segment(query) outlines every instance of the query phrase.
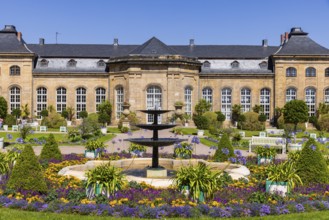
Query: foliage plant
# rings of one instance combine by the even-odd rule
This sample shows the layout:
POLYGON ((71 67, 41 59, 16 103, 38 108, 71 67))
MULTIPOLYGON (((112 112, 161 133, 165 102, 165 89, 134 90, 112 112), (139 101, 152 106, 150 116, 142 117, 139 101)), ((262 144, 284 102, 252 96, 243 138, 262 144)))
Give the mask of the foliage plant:
POLYGON ((33 132, 33 131, 32 127, 28 125, 26 125, 22 126, 19 130, 20 136, 24 141, 28 136, 29 135, 33 132))
POLYGON ((83 139, 87 139, 93 136, 97 136, 100 135, 100 127, 98 122, 97 119, 92 118, 90 117, 86 117, 88 118, 83 118, 82 122, 78 127, 80 134, 83 139))
POLYGON ((50 114, 49 113, 47 109, 43 109, 40 113, 40 114, 42 117, 46 117, 50 114))
POLYGON ((20 191, 21 190, 26 190, 36 192, 43 193, 47 192, 47 187, 41 167, 31 145, 26 145, 16 163, 14 167, 11 175, 7 184, 7 188, 20 191))
POLYGON ((318 122, 319 126, 322 131, 327 131, 328 133, 329 129, 329 114, 322 114, 324 115, 320 115, 318 122))
POLYGON ((26 103, 26 104, 22 106, 22 118, 25 119, 29 118, 30 114, 30 109, 28 103, 26 103))
POLYGON ((99 116, 102 115, 104 115, 100 118, 105 120, 99 121, 99 122, 104 124, 104 122, 108 124, 112 123, 111 122, 112 112, 112 106, 110 102, 106 100, 107 101, 102 102, 99 106, 98 104, 98 112, 99 116))
MULTIPOLYGON (((295 125, 291 123, 285 123, 283 115, 282 115, 278 118, 277 123, 277 125, 279 129, 283 129, 291 131, 295 130, 294 129, 295 125)), ((297 131, 304 131, 306 130, 305 123, 298 123, 297 126, 297 131)))
POLYGON ((105 146, 103 142, 96 140, 89 140, 88 142, 87 140, 85 147, 87 151, 94 151, 99 150, 97 151, 105 149, 105 146))
POLYGON ((0 152, 0 175, 3 175, 8 173, 9 171, 9 165, 7 160, 6 153, 0 152))
POLYGON ((217 121, 221 122, 221 123, 225 121, 226 120, 226 116, 220 111, 215 112, 217 115, 217 121))
POLYGON ((321 152, 320 152, 318 143, 313 139, 311 137, 306 143, 301 152, 301 154, 296 164, 297 169, 297 173, 300 177, 302 179, 303 183, 307 185, 313 183, 328 183, 329 181, 329 171, 324 157, 321 152))
POLYGON ((72 121, 75 114, 75 109, 72 107, 70 106, 66 108, 67 115, 67 119, 68 121, 72 121))
POLYGON ((40 156, 40 159, 45 160, 55 159, 58 160, 62 160, 62 155, 59 149, 58 144, 53 134, 50 134, 47 139, 45 144, 42 149, 40 156))
POLYGON ((99 191, 100 191, 102 195, 103 193, 108 197, 124 187, 126 183, 125 177, 120 169, 113 166, 109 163, 107 164, 101 165, 91 170, 86 173, 87 179, 86 188, 87 192, 87 196, 90 198, 94 197, 94 195, 97 189, 95 188, 99 187, 99 191))
POLYGON ((12 114, 7 114, 6 119, 5 117, 4 124, 5 124, 9 126, 15 125, 16 124, 16 120, 15 116, 11 115, 12 114))
POLYGON ((188 123, 191 118, 191 116, 189 114, 185 113, 184 112, 183 116, 182 116, 186 124, 187 123, 188 123))
POLYGON ((6 118, 8 110, 8 106, 7 102, 4 97, 0 96, 0 118, 4 119, 5 118, 6 118))
POLYGON ((268 158, 272 157, 274 159, 277 153, 275 148, 271 148, 268 146, 257 146, 255 150, 257 155, 263 158, 268 158))
POLYGON ((208 118, 202 115, 195 115, 197 114, 193 115, 193 119, 194 123, 198 129, 207 129, 209 128, 209 124, 210 122, 208 118))
POLYGON ((191 165, 182 167, 178 170, 174 179, 174 183, 180 190, 184 190, 184 187, 188 186, 189 193, 189 197, 195 201, 199 200, 201 194, 204 193, 204 198, 212 198, 214 194, 218 189, 220 184, 219 179, 222 172, 221 170, 214 171, 208 166, 203 163, 199 163, 195 166, 191 165))
POLYGON ((244 128, 242 129, 253 131, 259 131, 263 129, 263 123, 258 120, 259 114, 254 112, 247 112, 243 114, 245 117, 245 121, 244 121, 238 124, 239 128, 244 128))
POLYGON ((146 152, 147 148, 146 146, 133 143, 131 143, 128 149, 128 150, 131 154, 131 152, 137 153, 142 152, 146 152))
POLYGON ((298 123, 302 123, 307 122, 308 118, 308 112, 309 110, 304 100, 292 100, 288 102, 284 105, 283 114, 285 123, 290 123, 294 124, 294 131, 297 131, 297 127, 298 123))
POLYGON ((204 114, 206 112, 210 111, 212 106, 211 103, 210 103, 203 99, 201 99, 195 106, 195 113, 200 116, 204 114))
POLYGON ((228 161, 229 158, 234 156, 234 150, 233 148, 230 140, 228 134, 224 133, 221 138, 218 144, 218 147, 216 151, 214 156, 214 160, 217 162, 221 162, 228 161))
POLYGON ((174 157, 184 159, 190 159, 192 156, 193 149, 191 145, 192 144, 190 144, 186 142, 182 142, 182 143, 175 144, 174 151, 174 157))
POLYGON ((68 137, 71 142, 77 142, 81 140, 82 139, 80 133, 78 129, 72 129, 68 131, 68 137))
POLYGON ((16 118, 16 121, 21 115, 21 109, 17 108, 13 109, 11 114, 16 118))
POLYGON ((66 122, 64 118, 64 117, 60 116, 62 115, 60 114, 55 111, 49 111, 47 116, 43 117, 41 124, 48 127, 49 128, 59 128, 61 126, 66 126, 66 122))
POLYGON ((79 112, 79 117, 83 119, 88 117, 88 112, 84 110, 79 112))
POLYGON ((297 170, 294 163, 286 162, 283 163, 269 166, 266 171, 268 176, 267 179, 273 182, 287 182, 288 186, 288 191, 292 190, 296 185, 302 185, 303 183, 300 177, 297 172, 297 170))
POLYGON ((241 107, 242 109, 241 105, 238 105, 236 104, 232 106, 232 115, 231 119, 233 123, 234 122, 238 121, 239 117, 241 114, 242 110, 241 107))

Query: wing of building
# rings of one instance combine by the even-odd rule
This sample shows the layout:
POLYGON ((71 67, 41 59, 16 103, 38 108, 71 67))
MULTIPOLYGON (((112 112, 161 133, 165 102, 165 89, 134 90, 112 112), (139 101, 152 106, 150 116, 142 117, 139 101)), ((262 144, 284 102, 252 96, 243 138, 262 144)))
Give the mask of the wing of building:
MULTIPOLYGON (((165 109, 174 109, 174 103, 180 101, 185 103, 184 111, 189 114, 193 114, 195 104, 202 98, 212 103, 212 111, 222 111, 226 116, 226 120, 230 119, 232 106, 236 104, 241 105, 243 112, 251 111, 253 106, 260 105, 269 119, 273 118, 275 107, 283 107, 286 102, 295 99, 301 99, 306 101, 309 108, 309 114, 313 116, 319 103, 329 102, 329 50, 316 43, 300 28, 292 28, 290 32, 283 35, 279 46, 269 46, 266 39, 259 45, 254 46, 244 45, 196 45, 192 39, 187 45, 168 45, 153 37, 141 45, 121 45, 116 38, 111 45, 87 44, 46 44, 44 39, 40 39, 39 44, 27 44, 22 38, 22 34, 12 25, 6 25, 4 29, 0 31, 0 96, 5 97, 9 104, 9 112, 28 103, 33 116, 39 116, 42 110, 52 105, 59 113, 68 107, 73 107, 76 111, 76 118, 79 119, 79 112, 85 110, 90 113, 96 112, 97 107, 103 100, 109 100, 113 106, 113 121, 117 122, 123 110, 124 102, 130 102, 130 110, 149 109, 156 106, 165 109)), ((151 122, 151 118, 142 118, 143 121, 151 122)))

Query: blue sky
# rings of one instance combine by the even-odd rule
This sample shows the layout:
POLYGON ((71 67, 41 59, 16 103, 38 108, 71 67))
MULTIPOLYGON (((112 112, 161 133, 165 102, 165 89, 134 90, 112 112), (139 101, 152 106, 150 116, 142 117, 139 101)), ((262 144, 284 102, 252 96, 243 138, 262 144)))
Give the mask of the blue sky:
POLYGON ((270 45, 279 45, 280 34, 289 31, 293 26, 302 27, 304 31, 309 32, 312 39, 329 49, 329 0, 202 0, 198 1, 194 0, 92 0, 8 0, 1 1, 0 28, 7 24, 12 24, 16 26, 17 30, 23 32, 23 38, 29 43, 37 43, 40 37, 44 37, 47 43, 55 43, 55 33, 59 31, 58 43, 97 44, 111 44, 114 38, 119 38, 119 44, 141 44, 153 36, 155 36, 167 44, 187 44, 192 37, 196 44, 247 45, 259 45, 262 39, 268 39, 270 45))

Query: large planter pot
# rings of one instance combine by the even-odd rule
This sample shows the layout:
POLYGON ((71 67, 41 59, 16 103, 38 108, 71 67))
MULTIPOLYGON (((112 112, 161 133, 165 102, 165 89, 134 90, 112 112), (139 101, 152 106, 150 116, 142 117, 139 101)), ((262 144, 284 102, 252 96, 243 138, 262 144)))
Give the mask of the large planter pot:
POLYGON ((0 149, 3 149, 4 147, 4 138, 0 138, 0 149))
POLYGON ((294 143, 289 143, 287 149, 289 152, 293 152, 302 150, 302 144, 294 143))
POLYGON ((72 126, 72 121, 67 121, 67 126, 72 126))
POLYGON ((86 190, 86 194, 88 198, 94 198, 94 196, 97 196, 103 194, 101 195, 105 195, 107 194, 106 191, 105 187, 102 188, 102 192, 100 186, 97 182, 96 184, 96 185, 95 189, 94 187, 88 187, 86 190))
POLYGON ((8 125, 3 125, 3 127, 4 131, 8 131, 8 125))
POLYGON ((273 194, 275 194, 276 193, 282 195, 280 196, 284 196, 288 193, 289 193, 288 183, 286 182, 275 182, 267 180, 266 181, 266 192, 273 194))
POLYGON ((264 164, 268 164, 273 162, 273 158, 272 156, 268 157, 263 157, 258 155, 257 157, 257 161, 258 165, 264 164))
POLYGON ((95 151, 91 151, 85 150, 84 156, 87 158, 94 159, 98 157, 100 155, 95 151))
MULTIPOLYGON (((190 191, 189 186, 183 186, 181 192, 181 193, 187 197, 189 197, 190 193, 190 191)), ((204 192, 201 191, 199 195, 198 201, 200 202, 204 202, 205 200, 204 192)))
POLYGON ((185 123, 184 126, 187 127, 190 125, 187 123, 185 123))
POLYGON ((101 128, 101 133, 103 134, 107 134, 107 128, 105 127, 106 128, 101 128))
POLYGON ((197 136, 201 136, 200 137, 204 136, 204 130, 198 130, 197 135, 197 136))

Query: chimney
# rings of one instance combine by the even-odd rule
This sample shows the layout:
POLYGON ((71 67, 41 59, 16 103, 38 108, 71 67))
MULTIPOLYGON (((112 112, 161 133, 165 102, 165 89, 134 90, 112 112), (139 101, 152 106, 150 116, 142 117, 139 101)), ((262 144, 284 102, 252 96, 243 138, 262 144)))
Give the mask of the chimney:
POLYGON ((289 32, 285 32, 285 42, 288 42, 289 36, 289 32))
POLYGON ((18 41, 22 42, 20 41, 22 41, 22 33, 21 32, 17 32, 17 37, 18 41))
POLYGON ((262 42, 262 46, 264 47, 268 47, 268 40, 267 39, 263 39, 262 42))
POLYGON ((281 34, 280 39, 280 45, 283 45, 285 40, 285 38, 284 34, 281 34))
POLYGON ((195 46, 194 39, 190 39, 189 44, 190 48, 191 47, 195 46))
POLYGON ((113 44, 114 46, 118 46, 118 38, 114 38, 113 44))
POLYGON ((45 39, 43 38, 39 38, 39 45, 44 45, 45 43, 45 39))

